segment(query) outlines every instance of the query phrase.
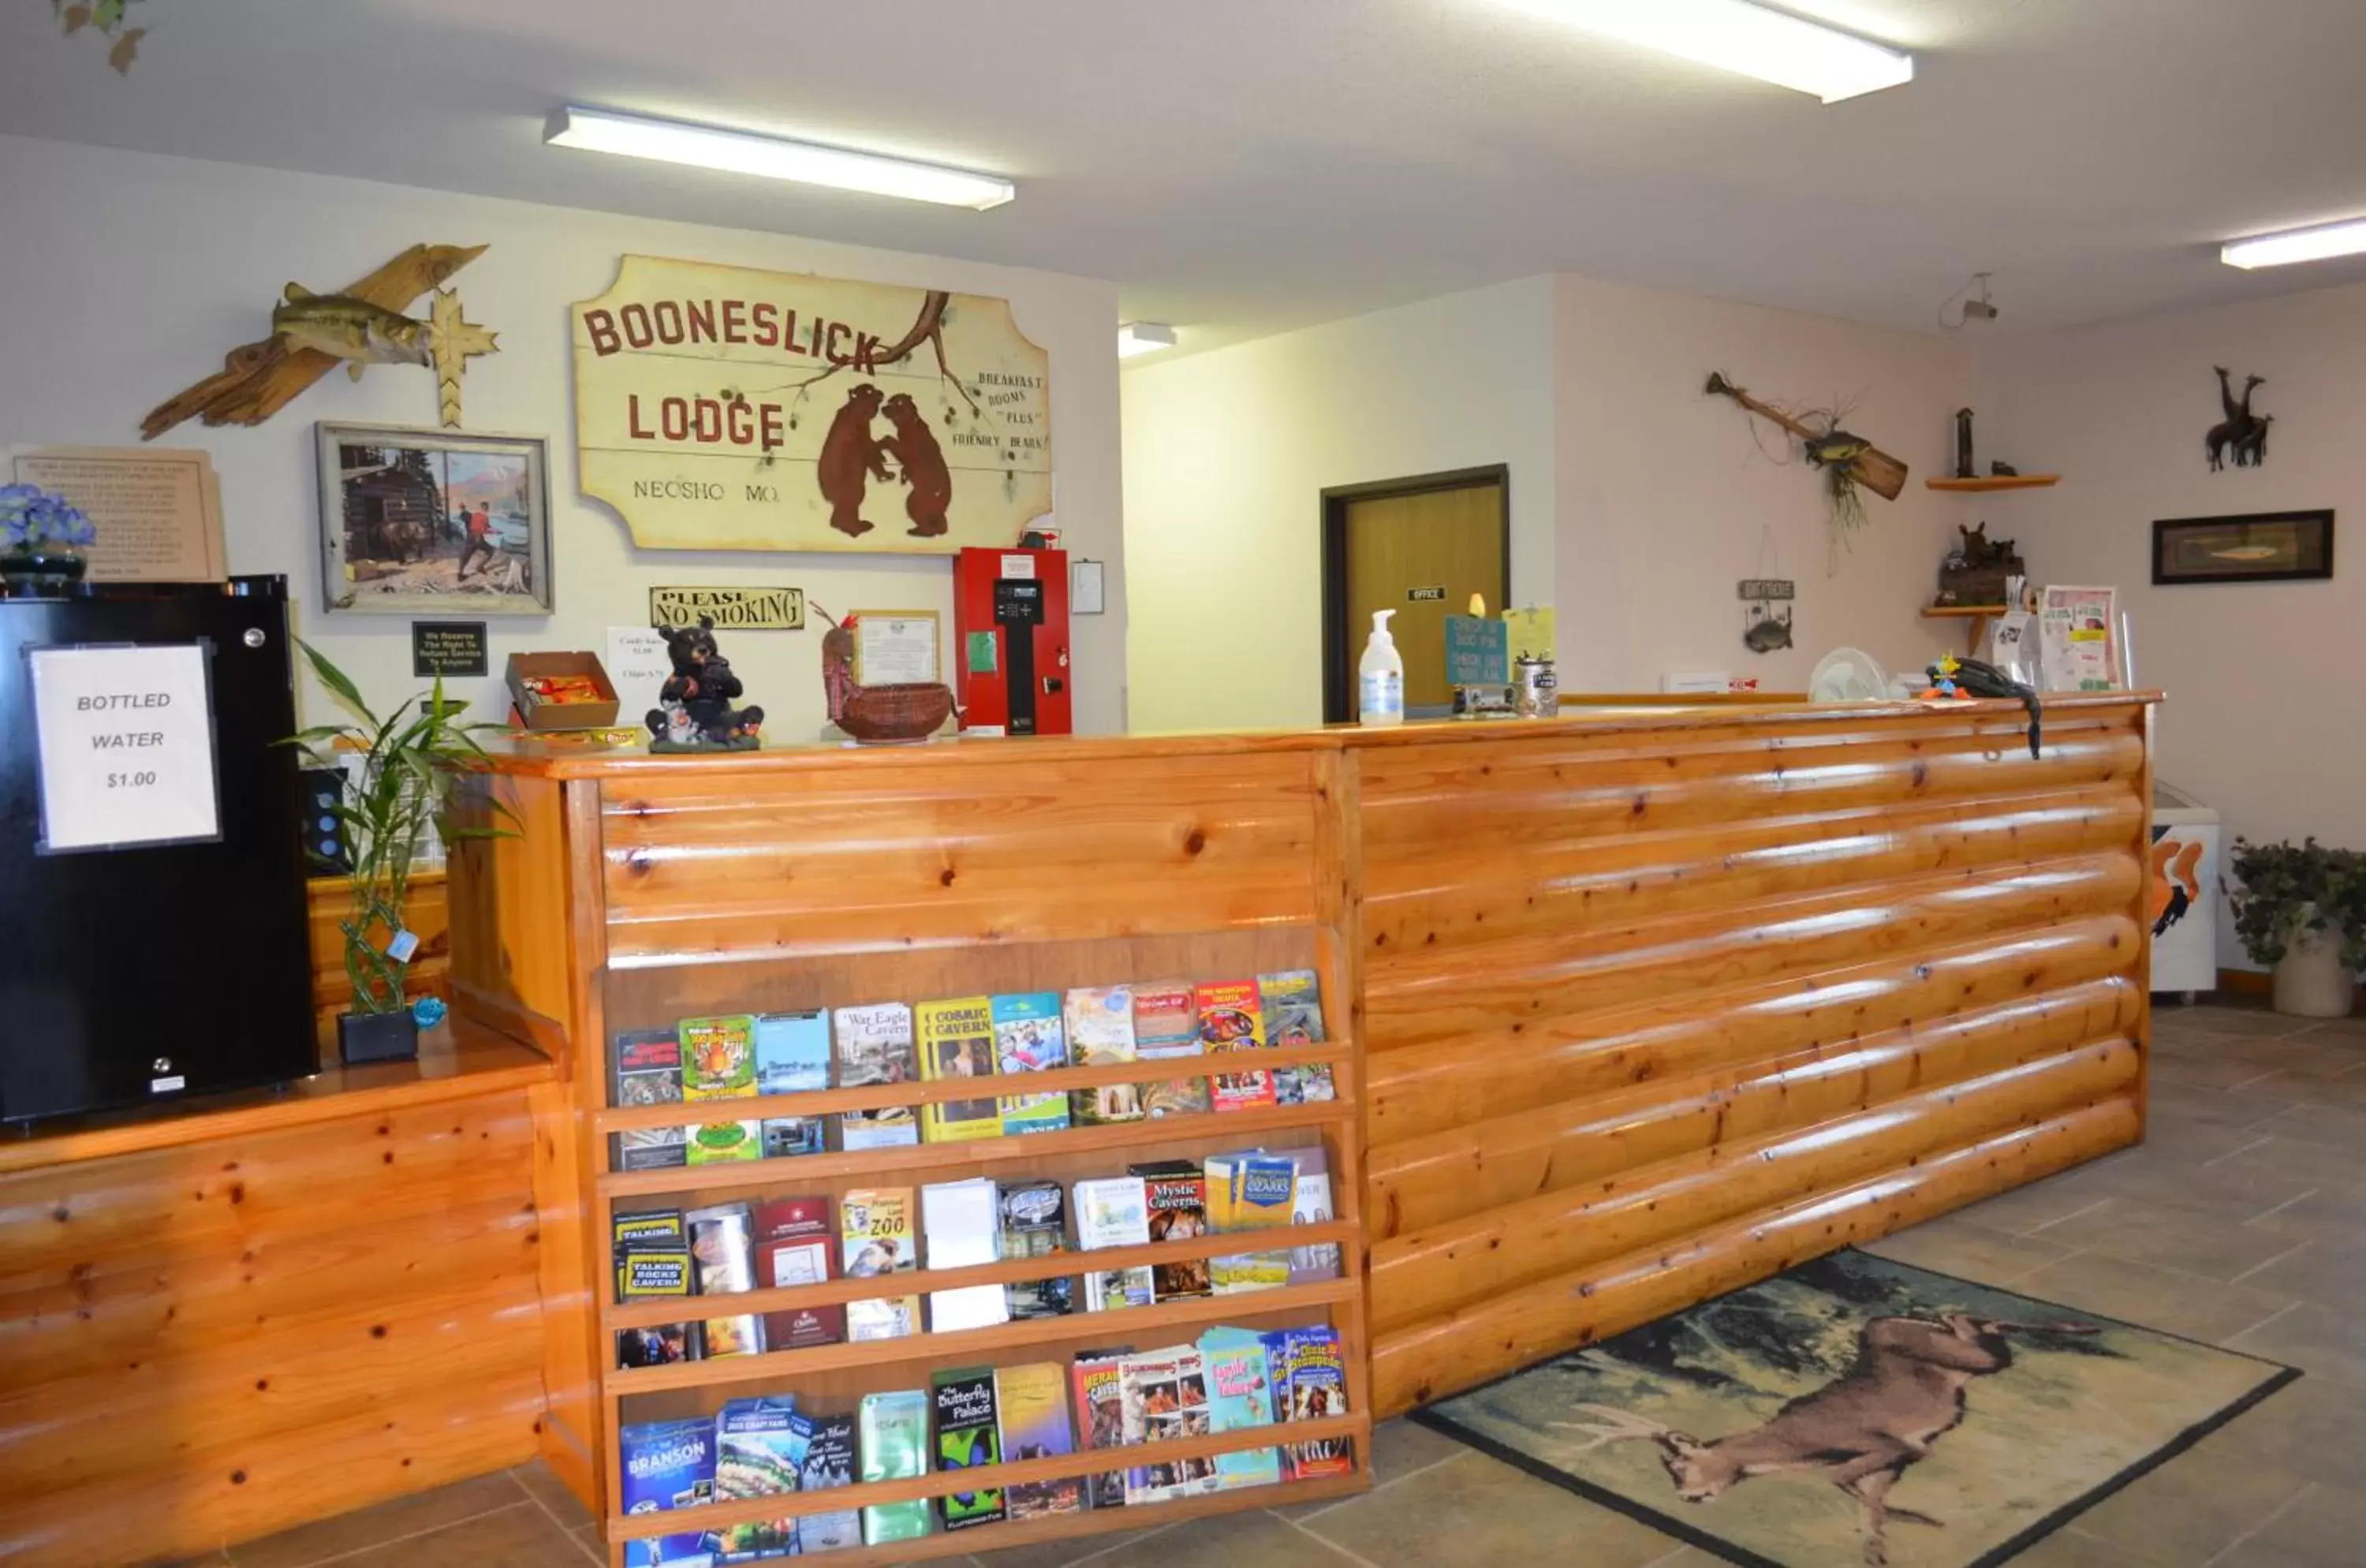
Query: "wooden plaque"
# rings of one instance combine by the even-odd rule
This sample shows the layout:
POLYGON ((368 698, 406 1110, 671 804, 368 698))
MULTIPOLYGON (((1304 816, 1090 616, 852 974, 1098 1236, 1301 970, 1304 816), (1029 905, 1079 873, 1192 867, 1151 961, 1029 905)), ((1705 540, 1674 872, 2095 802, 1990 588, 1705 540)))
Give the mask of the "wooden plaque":
POLYGON ((642 548, 952 553, 964 546, 1007 546, 1051 506, 1052 466, 1047 354, 1020 333, 1004 299, 627 255, 610 291, 572 308, 579 465, 582 492, 614 508, 642 548))

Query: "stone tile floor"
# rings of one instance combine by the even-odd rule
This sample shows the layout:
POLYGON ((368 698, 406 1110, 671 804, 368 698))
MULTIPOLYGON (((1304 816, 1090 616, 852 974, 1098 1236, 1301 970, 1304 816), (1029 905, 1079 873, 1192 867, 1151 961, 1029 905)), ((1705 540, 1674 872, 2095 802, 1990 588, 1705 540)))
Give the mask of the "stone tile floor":
MULTIPOLYGON (((2304 1378, 2020 1556, 2019 1568, 2353 1568, 2366 1562, 2366 1319, 2355 1308, 2366 1291, 2366 1019, 2312 1025, 2242 1006, 2158 1009, 2147 1144, 1905 1232, 1872 1248, 1906 1261, 2278 1359, 2304 1369, 2304 1378)), ((1401 1420, 1380 1429, 1373 1493, 1334 1505, 1261 1511, 1061 1545, 943 1560, 956 1568, 1425 1568, 1434 1564, 1576 1563, 1587 1568, 1709 1568, 1718 1559, 1401 1420)), ((535 1468, 475 1480, 235 1548, 218 1560, 243 1568, 387 1568, 427 1561, 464 1568, 563 1568, 606 1561, 585 1513, 544 1471, 535 1468)))

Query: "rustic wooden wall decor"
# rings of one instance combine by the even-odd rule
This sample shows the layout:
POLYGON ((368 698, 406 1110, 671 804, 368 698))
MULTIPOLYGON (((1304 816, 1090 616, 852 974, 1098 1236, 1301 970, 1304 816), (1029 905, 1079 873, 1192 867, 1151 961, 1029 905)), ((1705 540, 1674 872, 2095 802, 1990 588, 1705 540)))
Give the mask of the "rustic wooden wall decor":
POLYGON ((965 546, 1007 546, 1051 506, 1052 459, 1047 354, 1019 332, 1007 300, 627 254, 610 290, 573 307, 579 468, 582 491, 616 510, 641 547, 951 553, 965 546))
POLYGON ((456 298, 446 307, 439 295, 434 321, 421 322, 400 316, 419 296, 435 288, 488 248, 417 244, 334 297, 310 296, 293 284, 275 314, 275 327, 289 320, 281 312, 302 306, 339 306, 340 321, 298 321, 296 331, 276 330, 270 336, 230 351, 220 370, 152 410, 141 423, 142 439, 150 441, 193 417, 208 425, 259 425, 344 361, 357 379, 365 359, 311 345, 339 333, 353 336, 355 352, 371 355, 369 362, 387 363, 398 345, 386 335, 391 332, 407 348, 409 362, 434 365, 441 384, 448 377, 445 425, 458 423, 458 380, 467 358, 493 351, 492 334, 462 321, 456 298), (416 333, 345 307, 355 305, 393 314, 416 333))

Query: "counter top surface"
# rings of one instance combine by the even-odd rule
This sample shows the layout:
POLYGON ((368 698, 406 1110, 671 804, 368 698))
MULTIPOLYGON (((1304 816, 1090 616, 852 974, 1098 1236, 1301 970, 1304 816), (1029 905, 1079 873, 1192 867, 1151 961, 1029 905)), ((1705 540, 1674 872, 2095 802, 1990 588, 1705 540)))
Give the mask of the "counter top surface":
POLYGON ((126 1154, 189 1145, 527 1087, 555 1078, 557 1067, 544 1053, 473 1021, 457 1016, 422 1037, 417 1060, 347 1066, 331 1062, 322 1071, 284 1088, 241 1090, 186 1102, 169 1115, 119 1111, 71 1119, 28 1133, 0 1132, 0 1175, 126 1154))
MULTIPOLYGON (((2017 727, 2026 719, 2022 704, 2004 698, 1944 702, 1774 703, 1572 706, 1550 720, 1433 721, 1375 728, 1346 725, 1315 728, 1036 738, 946 737, 905 745, 858 745, 852 741, 772 746, 745 753, 653 756, 642 748, 590 749, 508 735, 487 738, 486 750, 497 772, 560 779, 635 777, 682 772, 771 773, 892 759, 1043 763, 1088 761, 1108 756, 1209 755, 1255 751, 1324 750, 1557 734, 1645 733, 1743 725, 1777 731, 1955 716, 1993 718, 2017 727)), ((2158 703, 2162 693, 2052 694, 2040 699, 2048 713, 2158 703)))

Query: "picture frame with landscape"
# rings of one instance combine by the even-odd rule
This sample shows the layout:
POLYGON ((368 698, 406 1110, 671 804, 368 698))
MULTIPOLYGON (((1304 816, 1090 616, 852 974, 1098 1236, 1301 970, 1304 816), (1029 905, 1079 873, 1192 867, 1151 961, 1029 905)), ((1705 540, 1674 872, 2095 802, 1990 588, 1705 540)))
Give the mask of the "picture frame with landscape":
POLYGON ((389 615, 547 615, 554 608, 546 440, 542 437, 321 422, 316 428, 325 604, 333 612, 389 615))

